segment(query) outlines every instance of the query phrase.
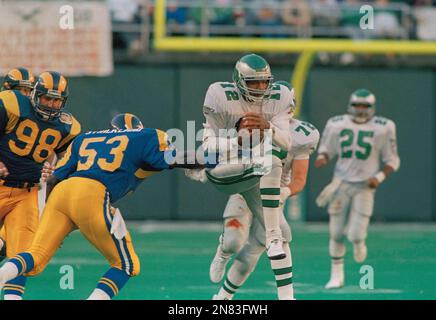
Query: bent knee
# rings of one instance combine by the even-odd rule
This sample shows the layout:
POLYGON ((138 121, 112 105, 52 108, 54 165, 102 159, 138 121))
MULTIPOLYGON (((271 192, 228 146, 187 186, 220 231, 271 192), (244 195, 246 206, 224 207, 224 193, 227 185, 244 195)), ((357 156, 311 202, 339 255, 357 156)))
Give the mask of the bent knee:
POLYGON ((244 245, 244 241, 239 233, 233 233, 229 234, 226 234, 223 238, 222 247, 222 251, 227 254, 234 254, 240 251, 243 245, 244 245))

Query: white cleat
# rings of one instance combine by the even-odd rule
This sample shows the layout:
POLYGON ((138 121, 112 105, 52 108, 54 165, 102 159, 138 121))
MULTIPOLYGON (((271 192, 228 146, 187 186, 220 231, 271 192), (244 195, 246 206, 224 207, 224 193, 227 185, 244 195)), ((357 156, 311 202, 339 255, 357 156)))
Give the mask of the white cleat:
POLYGON ((286 254, 284 250, 283 251, 283 246, 282 242, 278 239, 275 239, 271 241, 267 249, 267 254, 270 260, 278 260, 286 258, 286 254))
POLYGON ((354 260, 358 263, 363 263, 367 257, 367 248, 365 243, 363 242, 357 244, 353 244, 353 250, 354 260))
POLYGON ((227 265, 231 258, 231 257, 230 253, 229 255, 224 254, 224 253, 221 248, 221 244, 217 247, 217 251, 215 256, 210 266, 210 280, 214 283, 219 283, 223 278, 225 274, 226 268, 227 265))
POLYGON ((333 278, 325 285, 325 289, 333 289, 340 288, 344 286, 344 280, 339 278, 333 278))
POLYGON ((344 262, 332 261, 331 269, 330 280, 325 286, 326 289, 333 289, 340 288, 344 286, 344 280, 345 276, 344 271, 344 262))

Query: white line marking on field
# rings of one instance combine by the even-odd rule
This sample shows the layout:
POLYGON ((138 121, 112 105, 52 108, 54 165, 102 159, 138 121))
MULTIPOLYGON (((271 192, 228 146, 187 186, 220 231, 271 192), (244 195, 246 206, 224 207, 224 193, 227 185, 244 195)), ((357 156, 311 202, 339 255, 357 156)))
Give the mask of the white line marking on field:
MULTIPOLYGON (((364 290, 357 286, 346 286, 342 288, 338 289, 327 290, 321 285, 317 285, 309 283, 300 283, 296 282, 294 285, 296 295, 301 294, 307 294, 324 293, 341 295, 358 294, 400 294, 404 292, 404 291, 396 289, 391 289, 383 288, 368 290, 364 290)), ((276 287, 276 283, 272 281, 268 281, 267 285, 271 287, 276 287)))
POLYGON ((72 265, 76 264, 85 265, 108 265, 108 262, 103 258, 99 259, 79 258, 72 258, 70 257, 64 258, 58 257, 60 258, 53 258, 50 262, 50 264, 61 265, 67 265, 65 264, 72 265))
MULTIPOLYGON (((140 233, 150 233, 162 231, 193 231, 206 232, 210 231, 215 232, 221 232, 223 225, 221 221, 212 222, 196 221, 161 221, 155 220, 139 221, 131 220, 127 222, 129 229, 134 230, 140 233)), ((395 231, 403 231, 436 232, 436 223, 378 223, 376 222, 371 224, 370 231, 378 232, 395 231)), ((310 233, 321 233, 328 232, 328 223, 312 222, 305 223, 299 222, 296 223, 290 222, 291 228, 298 230, 303 230, 310 233)))
POLYGON ((138 232, 143 234, 155 232, 170 231, 198 231, 202 232, 207 231, 219 232, 222 231, 222 222, 171 222, 149 221, 130 221, 126 224, 128 224, 129 229, 134 230, 138 232))

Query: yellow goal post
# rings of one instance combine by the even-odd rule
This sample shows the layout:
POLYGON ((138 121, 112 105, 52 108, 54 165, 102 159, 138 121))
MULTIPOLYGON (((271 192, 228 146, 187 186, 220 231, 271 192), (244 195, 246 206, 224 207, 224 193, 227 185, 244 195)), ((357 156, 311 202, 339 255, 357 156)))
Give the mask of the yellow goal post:
POLYGON ((365 40, 337 39, 307 39, 285 38, 273 39, 249 37, 216 37, 166 36, 166 0, 156 0, 154 15, 154 49, 158 51, 189 52, 257 52, 292 53, 300 53, 297 63, 290 81, 294 87, 297 99, 297 106, 296 115, 298 115, 301 106, 305 83, 314 57, 316 52, 324 52, 339 53, 343 52, 377 54, 393 53, 398 54, 421 55, 436 55, 436 41, 400 40, 365 40))

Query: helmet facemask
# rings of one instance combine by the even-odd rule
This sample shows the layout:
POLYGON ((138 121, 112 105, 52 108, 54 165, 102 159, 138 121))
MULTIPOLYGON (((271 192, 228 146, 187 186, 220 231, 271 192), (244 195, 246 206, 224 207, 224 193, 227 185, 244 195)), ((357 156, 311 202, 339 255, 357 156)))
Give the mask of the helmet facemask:
POLYGON ((39 76, 31 96, 31 101, 35 111, 44 121, 52 121, 60 117, 65 106, 69 93, 67 80, 60 73, 53 71, 46 71, 39 76))
POLYGON ((365 89, 358 89, 351 95, 348 108, 348 112, 356 123, 365 123, 369 121, 375 114, 376 108, 375 104, 376 102, 375 96, 369 91, 365 89))
MULTIPOLYGON (((48 121, 52 121, 59 118, 64 108, 66 103, 67 97, 62 97, 57 90, 48 90, 48 93, 43 93, 33 89, 31 99, 34 108, 38 115, 40 115, 43 120, 48 121), (44 96, 49 99, 57 99, 61 101, 59 107, 55 106, 51 106, 41 103, 41 97, 44 96)), ((56 100, 54 100, 53 103, 56 103, 56 100)))
POLYGON ((352 104, 348 107, 348 111, 352 116, 353 120, 357 123, 365 123, 369 121, 375 114, 375 106, 374 106, 367 104, 352 104), (360 106, 364 106, 363 108, 360 106))
POLYGON ((267 62, 259 56, 253 54, 242 57, 236 64, 233 76, 233 80, 242 96, 248 101, 258 103, 269 98, 273 80, 270 68, 267 62), (266 85, 264 89, 259 89, 250 87, 250 82, 257 82, 259 81, 265 81, 266 85))

